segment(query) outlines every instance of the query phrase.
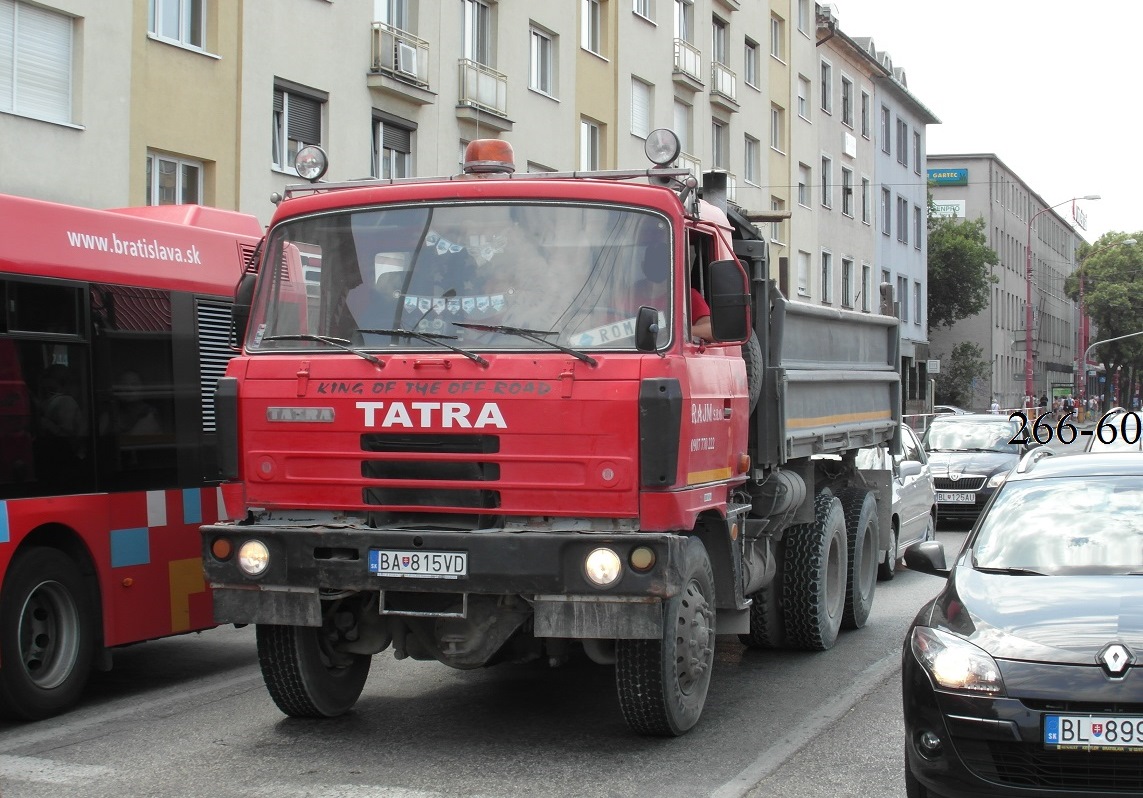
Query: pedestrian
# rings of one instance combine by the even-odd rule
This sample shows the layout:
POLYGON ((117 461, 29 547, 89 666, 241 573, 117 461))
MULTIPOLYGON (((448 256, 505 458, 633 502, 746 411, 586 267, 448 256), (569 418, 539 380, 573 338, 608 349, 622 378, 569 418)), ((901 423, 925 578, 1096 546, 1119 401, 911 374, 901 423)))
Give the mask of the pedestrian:
POLYGON ((1046 393, 1041 395, 1039 402, 1039 415, 1045 415, 1048 411, 1048 407, 1049 401, 1046 393))
POLYGON ((990 412, 993 414, 999 414, 1000 410, 1000 404, 995 396, 990 406, 990 412))

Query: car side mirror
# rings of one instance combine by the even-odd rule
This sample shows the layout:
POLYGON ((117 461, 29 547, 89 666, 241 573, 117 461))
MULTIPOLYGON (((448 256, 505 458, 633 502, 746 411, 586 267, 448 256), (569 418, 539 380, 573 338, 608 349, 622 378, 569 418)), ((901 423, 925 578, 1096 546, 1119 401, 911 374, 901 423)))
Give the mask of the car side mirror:
POLYGON ((231 310, 231 324, 232 346, 240 348, 245 337, 253 300, 257 278, 256 273, 244 273, 240 279, 235 289, 235 300, 231 310))
POLYGON ((923 464, 915 460, 911 460, 901 462, 898 469, 900 477, 904 478, 916 476, 922 472, 923 464))
POLYGON ((937 576, 948 577, 951 572, 946 565, 945 551, 943 543, 935 541, 924 541, 912 545, 907 548, 904 555, 904 560, 907 567, 912 570, 937 576))

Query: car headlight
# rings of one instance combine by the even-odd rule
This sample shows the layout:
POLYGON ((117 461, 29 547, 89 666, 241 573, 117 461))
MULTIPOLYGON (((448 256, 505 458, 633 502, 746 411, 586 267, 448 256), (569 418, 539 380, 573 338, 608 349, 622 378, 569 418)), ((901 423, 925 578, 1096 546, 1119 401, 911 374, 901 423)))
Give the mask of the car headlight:
POLYGON ((1008 472, 1001 472, 992 476, 987 483, 987 487, 996 488, 1000 486, 1006 479, 1008 472))
POLYGON ((918 626, 914 628, 911 637, 911 648, 914 655, 933 679, 942 689, 975 695, 1002 696, 1005 692, 1002 678, 995 660, 984 650, 956 636, 938 629, 918 626))

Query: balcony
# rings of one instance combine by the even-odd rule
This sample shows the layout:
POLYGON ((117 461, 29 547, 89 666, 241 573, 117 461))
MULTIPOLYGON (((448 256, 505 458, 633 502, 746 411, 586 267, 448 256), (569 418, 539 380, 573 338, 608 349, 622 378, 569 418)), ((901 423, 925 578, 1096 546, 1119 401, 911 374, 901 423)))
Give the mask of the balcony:
POLYGON ((419 104, 432 103, 436 95, 430 91, 428 75, 429 61, 429 43, 407 32, 381 22, 373 22, 371 44, 372 60, 367 82, 368 87, 411 100, 419 104))
POLYGON ((684 40, 676 38, 674 42, 674 82, 696 91, 700 90, 704 87, 701 78, 701 53, 697 48, 684 40))
POLYGON ((506 98, 507 94, 507 76, 485 65, 470 59, 464 58, 459 60, 459 82, 457 116, 460 119, 469 119, 481 125, 487 125, 501 131, 512 130, 513 122, 507 118, 506 98))
POLYGON ((681 152, 675 163, 676 168, 689 169, 693 175, 701 180, 702 173, 701 166, 701 161, 695 156, 681 152))
POLYGON ((711 68, 711 83, 710 95, 711 102, 722 107, 731 112, 736 112, 740 109, 736 97, 736 74, 724 64, 717 62, 713 62, 711 68))

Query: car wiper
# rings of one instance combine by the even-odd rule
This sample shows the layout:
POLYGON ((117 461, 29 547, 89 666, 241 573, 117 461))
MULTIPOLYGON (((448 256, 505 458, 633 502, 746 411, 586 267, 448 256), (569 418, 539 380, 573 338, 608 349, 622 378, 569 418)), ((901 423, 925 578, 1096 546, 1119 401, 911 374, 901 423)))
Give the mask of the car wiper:
POLYGON ((1033 569, 1022 567, 982 567, 974 565, 974 569, 982 573, 999 574, 1021 576, 1045 576, 1046 574, 1033 569))
POLYGON ((352 353, 375 364, 379 368, 384 368, 384 362, 372 354, 365 352, 353 347, 350 341, 341 338, 311 334, 285 334, 268 336, 261 339, 263 341, 286 341, 290 340, 305 341, 314 341, 324 343, 352 353))
POLYGON ((452 322, 454 326, 488 332, 493 332, 519 336, 532 341, 547 345, 572 356, 593 367, 597 365, 597 361, 586 353, 545 339, 540 336, 555 335, 557 331, 536 330, 500 325, 488 325, 473 323, 452 322))
POLYGON ((452 351, 463 355, 469 359, 485 367, 489 367, 489 362, 479 355, 448 343, 445 339, 457 340, 458 336, 445 334, 423 332, 401 328, 391 329, 362 329, 358 331, 364 334, 372 334, 414 337, 427 342, 436 344, 452 351))

